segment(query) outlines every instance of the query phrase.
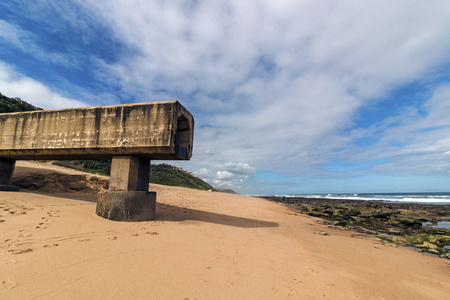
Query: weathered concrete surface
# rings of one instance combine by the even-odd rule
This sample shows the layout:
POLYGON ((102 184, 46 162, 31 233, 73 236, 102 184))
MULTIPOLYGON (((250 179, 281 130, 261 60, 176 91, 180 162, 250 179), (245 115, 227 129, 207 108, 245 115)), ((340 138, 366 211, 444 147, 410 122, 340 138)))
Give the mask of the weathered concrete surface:
POLYGON ((16 159, 109 159, 117 155, 132 155, 154 159, 173 160, 190 159, 192 153, 194 120, 191 114, 177 101, 165 101, 122 105, 80 108, 0 114, 0 158, 16 159))
POLYGON ((106 219, 118 221, 145 221, 154 220, 156 216, 156 192, 138 191, 110 191, 103 193, 99 193, 97 201, 96 214, 106 219))
POLYGON ((130 156, 114 156, 112 160, 111 169, 109 189, 111 191, 148 191, 149 187, 150 160, 144 157, 130 156))

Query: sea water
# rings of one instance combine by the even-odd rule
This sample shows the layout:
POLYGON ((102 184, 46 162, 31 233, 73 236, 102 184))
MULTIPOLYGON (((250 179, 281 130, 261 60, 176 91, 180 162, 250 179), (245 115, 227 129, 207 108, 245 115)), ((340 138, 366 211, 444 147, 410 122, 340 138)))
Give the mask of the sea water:
POLYGON ((422 226, 427 226, 435 228, 450 228, 450 222, 444 221, 440 222, 436 222, 435 224, 431 222, 422 222, 422 226))
POLYGON ((437 205, 450 205, 450 195, 449 191, 444 193, 360 193, 338 194, 308 194, 286 195, 274 195, 281 197, 288 197, 311 198, 324 198, 332 199, 353 200, 378 201, 404 203, 436 204, 437 205))

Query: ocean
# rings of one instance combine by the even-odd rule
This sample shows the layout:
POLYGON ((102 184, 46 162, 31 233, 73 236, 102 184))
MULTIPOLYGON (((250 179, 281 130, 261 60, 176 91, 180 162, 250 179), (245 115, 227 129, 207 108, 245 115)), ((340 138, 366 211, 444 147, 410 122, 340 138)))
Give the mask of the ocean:
POLYGON ((450 192, 443 193, 362 193, 340 194, 316 194, 276 195, 272 195, 279 197, 288 197, 311 198, 328 198, 332 199, 355 200, 378 201, 392 202, 401 203, 416 203, 427 204, 446 205, 450 205, 450 192))

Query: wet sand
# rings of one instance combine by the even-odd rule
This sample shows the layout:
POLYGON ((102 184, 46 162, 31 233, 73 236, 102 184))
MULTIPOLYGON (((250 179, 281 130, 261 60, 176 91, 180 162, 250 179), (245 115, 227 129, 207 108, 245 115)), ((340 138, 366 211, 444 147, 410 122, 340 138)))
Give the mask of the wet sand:
MULTIPOLYGON (((316 223, 317 218, 299 214, 281 204, 244 196, 154 185, 150 189, 157 192, 157 221, 129 223, 109 221, 95 215, 95 194, 75 192, 56 193, 16 192, 0 192, 0 299, 124 299, 389 299, 449 299, 450 283, 450 266, 446 260, 418 253, 406 247, 389 247, 378 241, 351 237, 355 232, 341 230, 316 223)), ((23 176, 44 168, 41 164, 19 161, 16 176, 23 176)), ((48 172, 77 172, 53 166, 44 165, 48 172)))

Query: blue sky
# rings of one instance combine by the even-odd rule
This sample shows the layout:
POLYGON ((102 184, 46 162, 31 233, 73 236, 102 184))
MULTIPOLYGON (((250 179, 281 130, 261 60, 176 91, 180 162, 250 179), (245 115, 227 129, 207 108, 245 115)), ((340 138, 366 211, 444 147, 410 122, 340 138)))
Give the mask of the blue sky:
POLYGON ((128 1, 112 0, 40 1, 2 0, 0 4, 0 92, 11 97, 18 97, 46 109, 178 99, 194 115, 196 122, 193 159, 187 162, 170 162, 196 173, 216 187, 231 188, 246 194, 450 191, 450 17, 450 1, 324 1, 283 0, 275 1, 128 1))

